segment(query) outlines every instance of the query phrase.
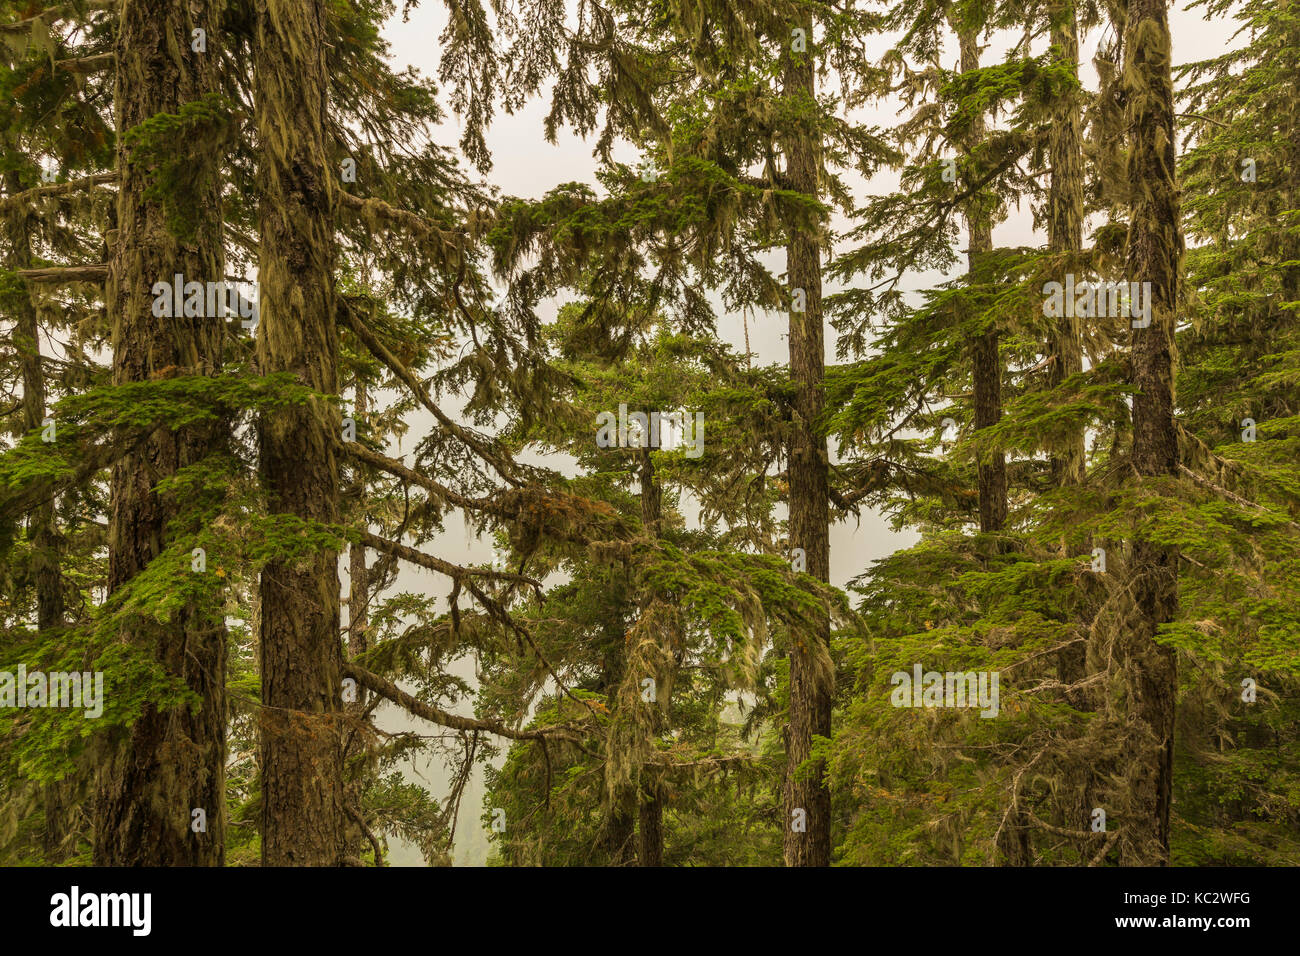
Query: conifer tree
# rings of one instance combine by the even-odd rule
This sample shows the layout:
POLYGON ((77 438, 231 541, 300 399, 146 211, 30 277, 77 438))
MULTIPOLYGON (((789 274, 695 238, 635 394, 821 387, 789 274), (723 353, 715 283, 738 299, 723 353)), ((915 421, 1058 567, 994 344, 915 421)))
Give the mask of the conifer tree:
MULTIPOLYGON (((215 6, 175 3, 163 8, 126 2, 117 19, 115 111, 118 131, 118 206, 106 294, 113 333, 114 384, 151 381, 179 375, 206 376, 220 372, 223 330, 219 322, 182 315, 158 316, 153 289, 161 281, 209 282, 224 277, 218 157, 195 157, 208 168, 197 172, 200 186, 192 195, 187 234, 180 237, 160 198, 150 196, 151 144, 141 135, 160 114, 176 114, 217 90, 215 53, 198 52, 187 40, 198 25, 214 26, 215 6)), ((129 740, 102 775, 97 802, 95 856, 101 865, 152 864, 220 865, 224 848, 226 627, 211 610, 194 608, 155 630, 142 624, 130 639, 153 648, 166 670, 180 677, 199 697, 197 709, 167 713, 149 705, 131 728, 129 740), (200 809, 211 822, 207 833, 191 831, 191 809, 200 809)), ((109 541, 109 592, 123 586, 159 556, 178 508, 156 492, 157 483, 203 461, 226 440, 219 423, 192 429, 163 432, 114 466, 109 541)))
MULTIPOLYGON (((265 415, 260 426, 260 467, 271 513, 289 516, 305 529, 336 524, 339 517, 339 477, 334 438, 341 433, 341 416, 327 398, 338 393, 338 341, 335 282, 335 223, 339 186, 334 179, 325 128, 328 84, 324 55, 331 22, 326 4, 257 0, 255 96, 257 131, 262 154, 259 277, 262 293, 257 362, 264 373, 286 372, 321 396, 306 404, 265 415)), ((342 676, 337 548, 318 545, 310 555, 271 560, 262 570, 261 594, 263 862, 268 865, 336 865, 343 852, 343 781, 340 724, 342 676)))
MULTIPOLYGON (((1130 200, 1126 262, 1130 282, 1150 282, 1150 326, 1134 330, 1130 371, 1133 387, 1133 467, 1140 480, 1177 477, 1178 440, 1174 422, 1175 327, 1182 268, 1181 219, 1176 181, 1172 51, 1165 0, 1130 0, 1124 20, 1127 127, 1130 150, 1127 169, 1130 200)), ((1177 551, 1166 545, 1139 537, 1133 546, 1135 620, 1117 648, 1124 677, 1124 695, 1136 724, 1125 750, 1129 763, 1123 835, 1119 839, 1120 861, 1131 865, 1168 864, 1174 742, 1174 715, 1177 691, 1174 651, 1156 642, 1159 626, 1174 619, 1177 605, 1177 551)))

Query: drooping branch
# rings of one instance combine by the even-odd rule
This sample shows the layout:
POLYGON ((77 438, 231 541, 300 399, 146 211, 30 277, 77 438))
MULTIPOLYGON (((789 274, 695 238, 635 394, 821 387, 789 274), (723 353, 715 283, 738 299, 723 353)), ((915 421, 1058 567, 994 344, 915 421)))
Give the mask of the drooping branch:
POLYGON ((63 478, 52 480, 40 480, 0 492, 0 520, 32 510, 39 503, 51 500, 65 489, 80 487, 96 473, 111 466, 123 457, 140 449, 150 433, 150 429, 141 429, 119 435, 115 439, 100 445, 96 445, 78 455, 79 463, 75 470, 63 478))
POLYGON ((345 296, 339 299, 339 314, 366 347, 392 371, 436 418, 442 427, 452 434, 494 467, 504 480, 516 486, 521 486, 524 482, 515 475, 515 463, 491 449, 484 439, 450 419, 430 397, 427 386, 399 359, 394 355, 362 320, 345 296))
POLYGON ((384 538, 364 530, 361 534, 361 541, 368 547, 394 555, 418 566, 441 573, 458 582, 474 577, 511 581, 526 584, 534 588, 540 597, 542 583, 525 575, 481 569, 467 568, 447 562, 411 547, 384 538))
MULTIPOLYGON (((473 498, 462 495, 397 460, 368 448, 358 442, 347 442, 342 447, 351 456, 425 490, 442 501, 470 512, 476 512, 511 521, 521 520, 526 510, 530 516, 537 516, 540 504, 549 503, 567 519, 547 524, 546 533, 557 539, 576 544, 590 545, 598 539, 582 531, 573 521, 574 505, 587 503, 584 499, 544 492, 525 498, 532 489, 523 489, 483 498, 473 498)), ((610 520, 609 534, 618 539, 627 540, 633 536, 633 530, 627 527, 612 512, 607 516, 610 520)))
POLYGON ((350 803, 345 802, 344 808, 349 817, 357 824, 370 844, 375 857, 375 866, 380 868, 384 865, 381 845, 377 838, 369 828, 359 811, 350 803))
POLYGON ((581 745, 581 739, 573 732, 574 728, 569 724, 529 730, 521 730, 510 728, 499 722, 455 715, 420 700, 407 693, 390 681, 352 662, 344 662, 343 673, 370 691, 400 706, 413 715, 450 729, 468 731, 484 731, 515 740, 562 740, 581 745))

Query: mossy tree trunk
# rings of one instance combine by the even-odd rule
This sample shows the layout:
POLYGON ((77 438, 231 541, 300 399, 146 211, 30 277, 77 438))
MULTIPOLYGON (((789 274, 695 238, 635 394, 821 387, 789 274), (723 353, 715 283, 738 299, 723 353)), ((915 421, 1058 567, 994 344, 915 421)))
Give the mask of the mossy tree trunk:
MULTIPOLYGON (((27 512, 28 534, 32 546, 31 581, 35 593, 38 631, 43 635, 63 625, 64 604, 60 558, 60 541, 55 516, 55 502, 51 499, 40 503, 27 512)), ((23 390, 22 409, 24 431, 29 434, 41 428, 46 412, 47 393, 41 353, 37 310, 30 294, 24 293, 13 297, 14 344, 17 351, 23 390)), ((74 781, 64 779, 41 787, 45 819, 41 840, 45 864, 65 863, 73 849, 74 781)), ((7 266, 14 270, 32 268, 30 211, 26 204, 16 203, 9 209, 4 225, 10 245, 7 266)), ((11 195, 22 191, 21 179, 16 169, 6 171, 6 190, 11 195)))
MULTIPOLYGON (((1127 259, 1128 281, 1151 283, 1149 327, 1132 329, 1131 382, 1136 390, 1132 405, 1133 465, 1139 480, 1177 475, 1178 451, 1174 415, 1174 331, 1182 253, 1178 188, 1175 181, 1174 101, 1171 74, 1171 43, 1166 0, 1129 0, 1124 36, 1127 140, 1129 147, 1127 172, 1130 201, 1127 259)), ((1174 651, 1155 642, 1158 626, 1173 619, 1177 606, 1177 551, 1139 536, 1133 548, 1135 618, 1117 638, 1116 655, 1130 730, 1126 740, 1119 859, 1123 865, 1165 865, 1169 860, 1176 684, 1174 651)))
MULTIPOLYGON (((1084 217, 1082 130, 1081 110, 1077 93, 1072 92, 1058 100, 1052 125, 1048 152, 1051 171, 1048 195, 1047 226, 1049 251, 1066 255, 1078 253, 1082 248, 1082 226, 1084 217)), ((1049 382, 1054 388, 1082 369, 1082 344, 1078 316, 1062 316, 1049 344, 1049 382)), ((1079 35, 1074 0, 1062 0, 1050 10, 1050 40, 1057 53, 1057 61, 1067 67, 1074 79, 1078 78, 1079 35)), ((1052 455, 1053 476, 1058 485, 1075 485, 1083 480, 1085 461, 1085 430, 1081 427, 1071 432, 1065 446, 1052 455)))
MULTIPOLYGON (((216 39, 221 0, 122 0, 118 22, 115 106, 118 135, 117 233, 110 240, 110 267, 106 298, 112 327, 113 379, 117 385, 169 376, 214 374, 221 365, 222 324, 220 319, 152 316, 152 285, 181 273, 187 281, 214 281, 224 278, 220 186, 215 174, 196 195, 184 197, 196 229, 184 241, 169 230, 161 201, 145 195, 153 170, 124 134, 161 112, 176 114, 182 105, 218 89, 216 39), (207 52, 193 52, 189 38, 194 27, 208 31, 207 52)), ((149 703, 124 740, 111 740, 96 799, 94 860, 97 865, 222 865, 224 857, 226 694, 226 634, 223 620, 210 609, 186 608, 166 624, 131 624, 124 638, 153 650, 163 667, 198 695, 202 706, 160 712, 149 703), (206 833, 191 830, 192 810, 205 811, 206 833)), ((112 468, 108 586, 112 593, 145 569, 167 545, 168 525, 180 505, 155 493, 156 483, 205 458, 225 442, 224 428, 198 427, 154 433, 141 450, 124 458, 112 468)), ((219 170, 221 156, 198 158, 219 170)))
MULTIPOLYGON (((999 348, 999 334, 995 327, 974 338, 972 349, 974 424, 976 431, 996 425, 1002 417, 1001 387, 1002 371, 999 348)), ((980 530, 986 534, 1003 531, 1007 518, 1007 485, 1005 461, 1002 452, 994 452, 977 462, 978 501, 980 530)), ((968 237, 968 272, 977 283, 983 281, 982 264, 993 248, 991 219, 983 197, 976 195, 970 200, 965 209, 968 237)), ((979 68, 978 28, 963 26, 959 33, 961 72, 975 71, 979 68)), ((965 146, 970 153, 979 148, 985 140, 986 123, 982 115, 971 121, 965 146)))
MULTIPOLYGON (((257 354, 262 373, 289 372, 302 384, 324 394, 337 394, 338 344, 335 283, 335 218, 338 199, 324 131, 328 113, 325 47, 329 18, 325 0, 256 0, 257 65, 254 80, 256 123, 261 155, 259 276, 262 298, 257 354)), ((346 854, 344 825, 340 599, 336 549, 317 547, 311 554, 267 562, 261 576, 262 772, 262 858, 265 865, 338 866, 346 854)), ((270 511, 315 523, 336 524, 339 518, 339 479, 334 447, 342 428, 338 408, 320 399, 267 412, 260 421, 261 476, 270 511)))
MULTIPOLYGON (((792 226, 787 233, 787 280, 791 290, 802 289, 804 310, 789 312, 789 368, 795 391, 793 435, 789 452, 789 531, 791 547, 805 551, 807 573, 824 582, 829 582, 829 481, 826 443, 817 430, 824 406, 824 343, 820 235, 814 230, 792 226)), ((829 616, 819 614, 803 637, 796 637, 789 655, 789 708, 785 734, 787 765, 784 786, 784 859, 787 866, 829 866, 831 846, 831 799, 823 761, 810 761, 816 737, 830 737, 833 677, 829 664, 829 616), (805 830, 796 829, 795 820, 802 819, 805 830)), ((815 124, 816 94, 812 15, 805 11, 800 25, 805 32, 808 52, 794 53, 789 36, 783 37, 783 95, 794 118, 785 134, 785 187, 811 197, 819 196, 820 138, 815 124)))
MULTIPOLYGON (((643 867, 658 867, 663 865, 664 834, 663 829, 664 792, 662 784, 654 770, 644 768, 638 812, 638 864, 643 867)), ((655 476, 655 470, 649 447, 640 451, 641 472, 640 477, 640 491, 642 520, 648 534, 658 538, 662 522, 662 488, 655 476)), ((670 700, 664 700, 663 707, 670 707, 670 700)))

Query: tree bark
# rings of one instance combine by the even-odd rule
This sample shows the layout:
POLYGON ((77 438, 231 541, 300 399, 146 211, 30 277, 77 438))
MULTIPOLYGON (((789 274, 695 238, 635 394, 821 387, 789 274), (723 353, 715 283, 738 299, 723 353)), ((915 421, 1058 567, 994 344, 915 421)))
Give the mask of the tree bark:
MULTIPOLYGON (((327 395, 337 393, 337 343, 334 226, 338 200, 324 131, 328 112, 325 46, 330 13, 324 0, 256 0, 257 68, 254 79, 256 124, 262 157, 259 278, 262 294, 257 355, 263 373, 290 372, 301 383, 327 395)), ((342 658, 337 550, 323 547, 307 557, 268 561, 261 575, 262 771, 262 859, 264 865, 339 866, 346 854, 341 724, 342 658)), ((260 420, 261 477, 271 511, 316 523, 337 524, 339 517, 339 480, 333 445, 342 428, 337 407, 316 400, 269 411, 260 420)))
MULTIPOLYGON (((346 710, 350 719, 343 756, 349 776, 345 789, 345 799, 356 815, 355 820, 350 813, 345 823, 347 827, 347 843, 353 856, 361 857, 370 843, 361 825, 363 818, 362 797, 371 760, 364 755, 367 741, 362 732, 367 706, 367 693, 365 687, 358 685, 356 702, 347 705, 346 710)), ((346 658, 353 663, 366 652, 368 645, 368 609, 370 598, 370 569, 367 565, 365 543, 358 541, 349 545, 348 645, 346 658)), ((368 395, 363 383, 355 386, 354 414, 359 425, 367 409, 368 395)), ((365 500, 366 484, 362 469, 355 468, 356 479, 350 491, 359 505, 365 500)), ((375 865, 382 865, 382 860, 377 856, 375 865)))
MULTIPOLYGON (((663 791, 661 782, 654 776, 655 772, 642 767, 643 778, 638 810, 638 862, 641 867, 658 867, 663 865, 663 791)), ((642 448, 641 453, 640 493, 643 524, 648 534, 658 538, 662 524, 662 488, 655 476, 655 471, 649 448, 642 448)), ((651 595, 647 606, 658 600, 657 596, 651 595)))
MULTIPOLYGON (((1002 370, 999 351, 999 336, 996 329, 991 329, 974 339, 972 351, 974 413, 975 431, 996 425, 1002 414, 1001 391, 1002 370)), ((978 500, 981 532, 996 533, 1005 527, 1007 516, 1007 483, 1004 457, 1000 451, 977 463, 978 500)), ((991 220, 981 197, 975 195, 967 205, 965 212, 968 232, 968 271, 975 281, 982 281, 981 267, 984 258, 993 248, 991 220)), ((963 27, 959 35, 961 67, 963 73, 979 69, 978 30, 963 27)), ((984 143, 985 119, 981 116, 972 121, 965 147, 970 152, 974 152, 984 143)))
MULTIPOLYGON (((110 253, 106 297, 112 328, 114 384, 148 381, 169 366, 193 375, 212 374, 221 366, 221 320, 153 316, 151 286, 178 273, 200 282, 224 277, 220 187, 216 180, 193 200, 198 224, 193 239, 182 241, 169 231, 161 201, 145 196, 152 172, 123 134, 159 113, 177 113, 182 105, 218 88, 218 52, 194 53, 186 41, 194 24, 211 25, 218 9, 214 0, 123 0, 118 20, 115 108, 118 134, 117 238, 110 253)), ((148 703, 124 741, 114 741, 98 784, 94 862, 100 866, 224 864, 226 721, 226 631, 218 609, 186 607, 169 623, 132 625, 123 638, 153 650, 167 672, 180 678, 203 702, 197 713, 187 707, 161 712, 148 703), (193 832, 191 813, 196 808, 206 812, 207 832, 193 832)), ((166 548, 168 524, 179 512, 179 503, 156 494, 155 483, 204 458, 226 440, 221 427, 156 432, 141 450, 122 458, 112 470, 108 586, 113 593, 146 568, 166 548)), ((200 160, 219 165, 220 156, 200 160)))
MULTIPOLYGON (((1049 186, 1047 226, 1049 252, 1065 254, 1078 253, 1082 248, 1082 226, 1084 213, 1081 111, 1077 95, 1072 93, 1058 101, 1050 135, 1049 152, 1051 175, 1049 186)), ((1071 376, 1082 371, 1082 342, 1078 316, 1069 315, 1059 319, 1057 328, 1049 343, 1049 384, 1055 388, 1071 376)), ((1058 61, 1068 67, 1073 77, 1078 79, 1078 26, 1074 0, 1062 0, 1049 12, 1051 45, 1058 50, 1058 61)), ((1064 448, 1052 454, 1052 474, 1056 485, 1076 485, 1083 480, 1085 463, 1085 432, 1081 427, 1071 433, 1064 448)))
MULTIPOLYGON (((787 234, 787 277, 790 289, 803 289, 805 312, 789 312, 789 366, 795 390, 793 435, 789 452, 789 523, 791 547, 805 550, 807 574, 829 583, 829 485, 826 443, 816 432, 824 405, 824 336, 819 233, 792 225, 787 234)), ((784 859, 787 866, 829 866, 831 847, 831 800, 823 761, 810 762, 815 737, 830 737, 833 681, 829 666, 829 617, 820 614, 812 621, 808 639, 796 638, 789 654, 789 706, 785 737, 787 763, 784 787, 784 859), (806 828, 802 832, 794 827, 800 815, 806 828)), ((818 198, 821 145, 813 116, 816 94, 812 16, 808 11, 801 21, 810 50, 793 53, 789 35, 783 38, 783 96, 794 114, 803 116, 786 132, 786 188, 818 198)))
MULTIPOLYGON (((63 624, 64 607, 59 550, 60 542, 55 519, 54 499, 37 503, 28 513, 28 532, 32 545, 31 572, 37 607, 37 627, 42 636, 63 624)), ((15 296, 14 344, 17 350, 23 391, 22 405, 24 429, 29 434, 40 429, 45 415, 47 396, 42 365, 37 311, 29 293, 15 296)), ((72 827, 76 809, 73 803, 73 781, 57 781, 41 786, 45 820, 42 838, 44 862, 49 865, 65 863, 73 851, 72 827)), ((20 203, 7 210, 5 225, 10 244, 9 268, 26 269, 31 267, 31 237, 26 206, 20 203)), ((18 170, 6 172, 6 189, 10 195, 16 195, 21 186, 18 170)))
MULTIPOLYGON (((1166 0, 1130 0, 1124 34, 1130 213, 1126 255, 1129 282, 1151 282, 1151 326, 1132 330, 1131 381, 1136 390, 1132 405, 1133 465, 1139 480, 1177 474, 1177 438, 1174 420, 1174 325, 1183 247, 1180 229, 1180 205, 1175 176, 1174 101, 1171 74, 1171 45, 1166 0)), ((1117 664, 1121 670, 1131 731, 1126 739, 1125 795, 1118 849, 1122 865, 1167 865, 1169 858, 1176 680, 1174 651, 1155 642, 1158 626, 1173 619, 1177 606, 1177 551, 1138 536, 1133 548, 1134 590, 1137 617, 1117 640, 1117 664)))

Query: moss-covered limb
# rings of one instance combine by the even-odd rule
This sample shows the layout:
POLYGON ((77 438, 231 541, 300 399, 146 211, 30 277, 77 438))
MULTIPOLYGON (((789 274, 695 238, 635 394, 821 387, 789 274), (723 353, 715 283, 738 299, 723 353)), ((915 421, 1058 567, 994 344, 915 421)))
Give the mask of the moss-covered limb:
POLYGON ((106 281, 109 274, 109 265, 105 263, 88 264, 16 270, 17 274, 30 283, 39 284, 54 284, 61 285, 79 282, 92 282, 97 283, 106 281))
POLYGON ((360 539, 365 545, 379 551, 395 555, 413 564, 445 575, 455 581, 462 582, 474 578, 505 581, 524 584, 540 591, 540 582, 525 575, 475 568, 468 568, 448 562, 400 543, 392 541, 370 532, 361 532, 360 539))
POLYGON ((519 466, 508 458, 503 450, 493 448, 489 440, 460 425, 447 416, 431 397, 428 388, 369 328, 365 322, 344 299, 338 312, 341 318, 375 356, 380 359, 435 417, 441 426, 496 469, 503 479, 517 487, 525 482, 518 474, 519 466))
POLYGON ((117 176, 115 172, 96 174, 61 183, 44 184, 18 191, 8 192, 0 198, 0 211, 12 205, 28 204, 40 199, 86 190, 96 186, 116 183, 117 176))
POLYGON ((450 729, 483 731, 514 740, 553 740, 580 743, 585 739, 575 732, 577 725, 565 724, 522 730, 508 727, 499 722, 458 716, 426 703, 404 692, 394 683, 352 662, 345 662, 342 673, 356 680, 358 684, 398 705, 413 715, 450 729))
POLYGON ((115 0, 89 0, 82 2, 58 4, 47 7, 38 14, 22 19, 0 24, 0 33, 29 33, 34 29, 42 27, 47 28, 55 24, 91 13, 117 10, 119 5, 115 0))
POLYGON ((445 259, 449 261, 464 255, 466 239, 474 238, 430 218, 392 205, 378 198, 363 197, 344 192, 340 192, 341 205, 371 224, 382 222, 393 226, 421 241, 431 241, 445 259))
POLYGON ((54 68, 81 76, 85 76, 114 68, 116 61, 115 53, 108 52, 83 57, 55 60, 54 68))
POLYGON ((463 509, 469 514, 490 516, 498 519, 520 523, 534 529, 536 533, 577 544, 587 545, 599 540, 629 540, 634 536, 631 528, 618 521, 604 503, 527 486, 488 497, 472 498, 460 494, 420 472, 358 443, 348 443, 345 450, 352 456, 429 492, 440 506, 445 503, 463 509))

